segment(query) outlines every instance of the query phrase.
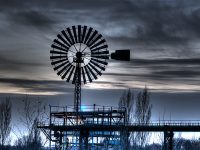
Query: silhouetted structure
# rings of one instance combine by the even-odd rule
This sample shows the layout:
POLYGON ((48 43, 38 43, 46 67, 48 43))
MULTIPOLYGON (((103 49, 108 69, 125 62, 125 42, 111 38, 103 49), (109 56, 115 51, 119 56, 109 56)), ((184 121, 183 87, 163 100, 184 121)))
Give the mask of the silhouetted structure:
POLYGON ((52 60, 51 64, 54 66, 54 70, 57 70, 57 74, 63 79, 66 79, 67 82, 72 81, 72 84, 75 84, 74 103, 74 109, 76 112, 80 111, 81 101, 81 85, 82 81, 85 84, 94 80, 97 79, 97 76, 103 74, 100 72, 104 71, 107 64, 107 60, 109 59, 109 51, 107 50, 108 46, 105 40, 101 34, 97 31, 90 27, 78 25, 79 26, 74 26, 67 28, 57 35, 58 39, 54 39, 54 43, 52 45, 53 50, 50 51, 51 55, 50 59, 52 60))
MULTIPOLYGON (((94 105, 95 106, 87 106, 86 110, 80 111, 77 113, 73 111, 73 107, 64 107, 50 106, 50 116, 49 123, 45 125, 46 124, 40 124, 39 126, 48 138, 51 141, 55 142, 55 147, 60 150, 74 147, 82 150, 86 149, 91 149, 103 147, 120 147, 121 150, 123 146, 129 145, 125 142, 128 142, 128 132, 124 129, 126 122, 126 109, 124 108, 106 107, 102 107, 94 105), (127 137, 127 141, 124 141, 124 136, 127 137), (78 123, 77 120, 77 115, 78 117, 78 123)), ((49 145, 52 146, 52 143, 49 145)))
MULTIPOLYGON (((164 141, 163 150, 173 150, 173 140, 174 132, 200 132, 200 122, 194 123, 164 122, 145 124, 146 125, 136 123, 132 124, 126 123, 126 109, 124 108, 102 107, 98 107, 94 106, 94 108, 79 112, 79 122, 80 123, 76 124, 76 113, 72 111, 69 107, 50 107, 51 110, 50 117, 51 115, 49 124, 39 124, 39 126, 45 134, 49 139, 51 141, 55 142, 55 147, 59 150, 69 148, 67 149, 73 148, 71 147, 83 150, 103 148, 108 147, 123 150, 127 150, 129 146, 128 141, 129 133, 134 132, 164 132, 164 141)), ((51 146, 54 147, 54 146, 51 142, 51 146)))

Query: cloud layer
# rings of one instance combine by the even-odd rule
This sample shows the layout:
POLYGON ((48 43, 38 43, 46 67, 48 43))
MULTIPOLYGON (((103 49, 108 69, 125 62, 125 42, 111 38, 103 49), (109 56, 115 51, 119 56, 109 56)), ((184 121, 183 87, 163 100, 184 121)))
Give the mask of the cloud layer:
MULTIPOLYGON (((55 80, 56 76, 50 66, 49 55, 49 51, 52 40, 56 37, 57 33, 65 27, 75 24, 84 24, 92 26, 102 33, 108 43, 111 52, 117 49, 131 49, 131 53, 132 61, 127 63, 111 61, 104 76, 96 82, 96 85, 106 85, 113 88, 128 87, 140 88, 146 84, 155 89, 162 87, 162 89, 170 89, 174 90, 176 84, 178 89, 182 90, 181 85, 186 89, 188 84, 188 91, 199 90, 199 72, 198 67, 200 62, 199 58, 200 54, 199 48, 200 32, 199 26, 200 24, 200 11, 199 2, 195 0, 188 1, 184 0, 169 1, 157 0, 142 1, 138 0, 126 0, 122 1, 102 0, 97 1, 89 0, 82 2, 76 0, 72 1, 61 1, 57 2, 53 1, 43 2, 37 0, 25 1, 17 1, 9 0, 0 2, 1 20, 0 30, 2 33, 0 37, 1 51, 0 62, 1 78, 4 78, 0 82, 10 84, 15 76, 22 84, 16 87, 26 88, 23 85, 28 79, 34 81, 28 85, 31 85, 38 82, 42 79, 47 80, 55 80)), ((33 86, 29 89, 37 91, 42 89, 33 86)), ((48 82, 42 84, 48 87, 48 82)), ((95 88, 92 84, 90 87, 95 88)))

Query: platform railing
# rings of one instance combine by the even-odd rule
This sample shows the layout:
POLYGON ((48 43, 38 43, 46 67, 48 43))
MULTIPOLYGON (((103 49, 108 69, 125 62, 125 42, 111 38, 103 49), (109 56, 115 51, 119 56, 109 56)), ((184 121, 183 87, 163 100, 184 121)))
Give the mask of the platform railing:
MULTIPOLYGON (((91 112, 95 111, 93 112, 104 111, 126 111, 126 108, 124 107, 116 107, 110 106, 94 105, 82 105, 81 107, 81 111, 79 112, 91 112)), ((50 106, 51 113, 67 112, 74 112, 74 106, 70 105, 66 106, 50 106)))
MULTIPOLYGON (((149 124, 139 123, 129 123, 125 124, 126 127, 127 126, 199 126, 200 128, 200 121, 182 122, 184 121, 178 122, 178 120, 175 121, 169 121, 157 122, 159 121, 148 123, 149 124)), ((77 124, 80 125, 102 125, 102 124, 96 121, 86 121, 83 123, 77 124)), ((53 125, 58 126, 63 126, 63 122, 61 121, 56 121, 58 122, 53 122, 52 126, 53 125)), ((46 122, 39 122, 38 125, 41 126, 46 126, 50 124, 48 122, 44 123, 46 122)), ((119 122, 118 124, 113 124, 115 123, 111 124, 111 125, 125 125, 122 123, 119 122)), ((110 125, 109 123, 104 122, 103 125, 110 125)), ((75 126, 72 124, 67 124, 67 126, 75 126)))

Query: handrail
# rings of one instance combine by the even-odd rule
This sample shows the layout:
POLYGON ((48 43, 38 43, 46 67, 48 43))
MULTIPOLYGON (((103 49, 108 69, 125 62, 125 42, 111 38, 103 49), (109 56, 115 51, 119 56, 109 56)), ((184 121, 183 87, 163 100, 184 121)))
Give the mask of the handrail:
MULTIPOLYGON (((193 123, 187 122, 172 122, 168 123, 170 122, 164 123, 150 123, 146 124, 140 123, 130 123, 124 124, 121 122, 109 124, 110 123, 105 122, 101 123, 103 122, 89 121, 84 122, 80 123, 77 125, 111 125, 109 126, 115 125, 115 126, 119 125, 132 126, 199 126, 200 128, 200 121, 198 122, 191 122, 193 123)), ((61 121, 56 121, 58 122, 54 122, 50 125, 59 126, 63 126, 63 122, 61 121)), ((50 124, 44 122, 40 122, 39 121, 38 126, 46 126, 50 124)), ((67 126, 75 126, 78 124, 69 123, 70 124, 64 124, 67 126)))

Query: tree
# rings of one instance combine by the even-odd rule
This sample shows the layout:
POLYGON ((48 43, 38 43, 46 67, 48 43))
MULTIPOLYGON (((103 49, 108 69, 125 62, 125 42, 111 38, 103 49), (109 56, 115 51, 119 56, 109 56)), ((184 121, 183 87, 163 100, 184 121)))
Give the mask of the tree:
MULTIPOLYGON (((132 118, 131 115, 132 117, 131 113, 133 108, 134 98, 133 92, 129 89, 128 90, 123 92, 122 96, 120 98, 118 105, 121 108, 126 108, 126 123, 130 123, 132 118)), ((130 143, 131 137, 132 139, 132 135, 131 133, 128 139, 128 131, 123 131, 122 133, 121 131, 121 135, 120 133, 122 139, 121 140, 121 148, 119 149, 129 149, 130 143)))
POLYGON ((120 97, 119 104, 118 103, 119 107, 123 107, 126 108, 127 117, 126 120, 127 118, 127 123, 130 123, 132 121, 133 117, 132 110, 133 112, 134 100, 134 93, 130 90, 132 89, 128 89, 128 90, 123 92, 122 96, 120 97))
MULTIPOLYGON (((146 125, 150 123, 151 116, 151 112, 152 106, 150 103, 150 94, 146 86, 141 93, 140 91, 137 96, 136 102, 135 115, 136 119, 135 117, 136 124, 137 123, 140 125, 146 125)), ((149 133, 145 132, 137 132, 136 137, 137 142, 140 146, 144 147, 148 140, 149 133)))
POLYGON ((11 120, 11 103, 9 98, 6 98, 6 100, 0 103, 0 138, 1 150, 5 149, 4 148, 5 143, 9 136, 11 129, 11 124, 10 126, 11 120))
POLYGON ((24 124, 24 128, 25 128, 27 133, 23 133, 19 139, 15 142, 16 147, 20 148, 18 149, 29 150, 40 150, 42 146, 42 139, 40 135, 40 131, 37 127, 38 122, 45 111, 45 107, 41 103, 38 98, 38 100, 35 100, 37 101, 30 99, 27 95, 24 100, 23 98, 23 103, 24 105, 22 113, 21 111, 22 116, 20 121, 24 124))
POLYGON ((37 125, 38 121, 36 120, 34 120, 34 123, 33 123, 31 132, 27 135, 24 135, 15 141, 15 145, 17 149, 24 150, 40 150, 42 147, 42 138, 41 138, 39 129, 37 129, 37 125))
MULTIPOLYGON (((134 94, 129 88, 128 91, 125 91, 120 98, 119 105, 121 107, 125 107, 127 110, 127 123, 135 123, 145 125, 149 123, 150 123, 151 116, 151 112, 152 106, 150 103, 150 94, 146 86, 141 93, 140 91, 139 93, 138 93, 136 101, 134 101, 134 94)), ((138 147, 137 145, 143 146, 144 147, 147 142, 149 134, 146 132, 138 132, 136 133, 132 132, 129 137, 129 144, 130 144, 136 148, 138 147)))

